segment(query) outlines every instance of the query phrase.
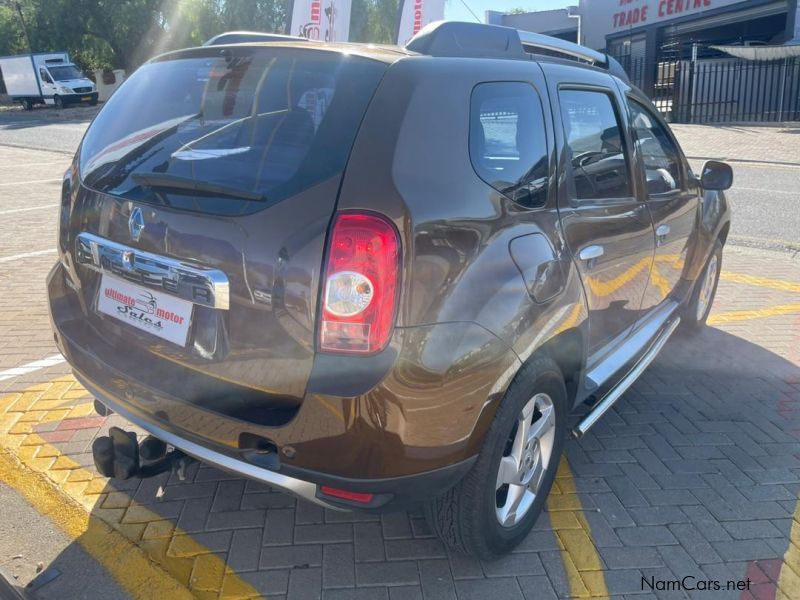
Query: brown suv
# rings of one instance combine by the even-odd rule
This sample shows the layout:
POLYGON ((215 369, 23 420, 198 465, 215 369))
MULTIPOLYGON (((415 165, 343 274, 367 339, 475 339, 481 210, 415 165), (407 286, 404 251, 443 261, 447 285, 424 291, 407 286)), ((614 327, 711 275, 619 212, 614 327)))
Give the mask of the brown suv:
POLYGON ((113 410, 153 435, 139 444, 134 434, 117 429, 94 443, 96 466, 107 476, 144 476, 166 469, 182 453, 334 509, 386 510, 424 502, 431 525, 448 544, 484 558, 508 551, 529 532, 552 485, 567 430, 579 437, 614 403, 654 358, 679 323, 697 329, 705 323, 715 290, 731 215, 722 191, 732 184, 730 167, 708 162, 699 178, 693 173, 667 125, 612 58, 556 39, 483 24, 442 23, 429 26, 404 48, 276 42, 210 46, 173 52, 154 59, 134 73, 95 118, 63 183, 58 260, 47 281, 57 344, 102 410, 113 410), (570 420, 571 411, 585 403, 584 416, 570 420))

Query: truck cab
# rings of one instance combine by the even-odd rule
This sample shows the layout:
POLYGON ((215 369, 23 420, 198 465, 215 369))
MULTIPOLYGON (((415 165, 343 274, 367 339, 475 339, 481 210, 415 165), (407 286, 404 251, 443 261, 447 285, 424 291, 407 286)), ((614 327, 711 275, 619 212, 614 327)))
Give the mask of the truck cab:
POLYGON ((38 53, 14 56, 0 57, 0 69, 9 94, 13 100, 21 103, 28 111, 38 104, 52 105, 58 108, 75 104, 97 105, 98 95, 96 85, 82 73, 80 69, 72 63, 67 52, 38 53))

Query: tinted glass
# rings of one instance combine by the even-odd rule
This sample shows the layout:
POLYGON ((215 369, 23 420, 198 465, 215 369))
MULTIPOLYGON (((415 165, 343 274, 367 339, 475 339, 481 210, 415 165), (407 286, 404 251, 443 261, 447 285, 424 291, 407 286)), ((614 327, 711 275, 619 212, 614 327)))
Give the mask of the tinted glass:
POLYGON ((96 118, 83 141, 80 158, 82 180, 88 187, 132 200, 164 204, 180 209, 223 214, 240 214, 258 210, 341 173, 367 105, 385 69, 384 63, 338 53, 278 48, 209 48, 181 52, 142 66, 117 91, 96 118))
POLYGON ((546 203, 548 169, 545 130, 542 106, 539 96, 533 87, 525 83, 483 83, 474 89, 471 102, 470 145, 470 155, 474 169, 483 180, 500 192, 527 206, 537 206, 546 203))
POLYGON ((648 110, 637 102, 630 102, 632 124, 635 134, 637 147, 643 160, 648 194, 655 195, 669 192, 680 189, 681 185, 680 162, 678 151, 672 140, 662 126, 648 110))
POLYGON ((559 95, 563 122, 572 169, 575 190, 574 194, 577 199, 591 199, 624 198, 632 196, 624 140, 611 96, 606 93, 580 90, 561 90, 559 95))
POLYGON ((68 66, 53 67, 49 67, 49 71, 55 80, 60 81, 64 81, 74 79, 80 79, 85 77, 74 65, 66 65, 68 66))

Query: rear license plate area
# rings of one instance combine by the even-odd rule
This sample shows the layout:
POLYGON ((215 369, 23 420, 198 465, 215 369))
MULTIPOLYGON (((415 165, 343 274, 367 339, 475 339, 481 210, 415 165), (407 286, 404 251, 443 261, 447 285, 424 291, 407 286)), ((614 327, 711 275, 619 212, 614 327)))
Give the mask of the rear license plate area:
POLYGON ((129 325, 182 347, 186 345, 192 317, 193 305, 189 302, 162 292, 143 287, 103 273, 98 293, 97 311, 129 325))

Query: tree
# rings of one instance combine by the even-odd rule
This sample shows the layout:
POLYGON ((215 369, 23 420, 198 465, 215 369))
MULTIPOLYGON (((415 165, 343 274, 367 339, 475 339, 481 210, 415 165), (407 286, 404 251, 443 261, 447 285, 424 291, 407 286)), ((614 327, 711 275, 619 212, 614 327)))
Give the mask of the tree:
MULTIPOLYGON (((290 0, 19 0, 30 37, 33 52, 67 50, 74 61, 87 71, 103 68, 123 68, 130 72, 151 57, 173 49, 199 45, 216 34, 232 30, 248 30, 284 33, 288 22, 290 0)), ((353 0, 351 15, 351 41, 393 43, 396 34, 399 0, 353 0)), ((26 52, 27 48, 18 19, 9 3, 17 0, 0 0, 0 55, 26 52)))
POLYGON ((13 8, 5 5, 0 5, 0 55, 11 55, 27 51, 27 45, 20 25, 18 16, 13 8))
POLYGON ((353 0, 351 12, 350 40, 354 42, 363 42, 385 44, 394 43, 397 30, 397 22, 399 6, 399 0, 353 0))

